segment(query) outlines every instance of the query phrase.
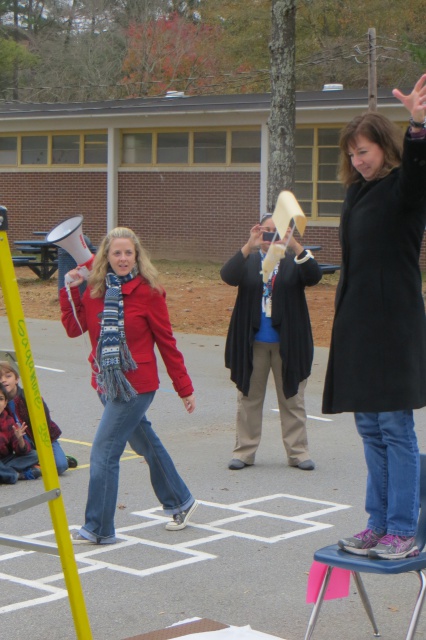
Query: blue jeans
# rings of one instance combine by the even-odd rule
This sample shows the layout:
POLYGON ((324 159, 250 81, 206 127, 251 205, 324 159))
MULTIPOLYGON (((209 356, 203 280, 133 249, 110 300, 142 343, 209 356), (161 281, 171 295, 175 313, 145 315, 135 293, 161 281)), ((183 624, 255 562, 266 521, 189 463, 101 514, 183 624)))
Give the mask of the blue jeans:
POLYGON ((0 484, 14 484, 17 482, 19 473, 30 469, 33 465, 38 464, 38 456, 35 450, 31 450, 29 453, 20 456, 13 454, 3 457, 0 461, 0 484))
MULTIPOLYGON (((51 443, 52 448, 58 475, 62 475, 69 467, 67 459, 64 452, 61 447, 58 440, 51 443)), ((33 449, 36 449, 35 444, 28 436, 24 436, 30 443, 33 449)))
POLYGON ((420 460, 416 434, 414 429, 413 410, 391 412, 369 413, 355 413, 355 420, 358 432, 363 439, 365 458, 368 471, 365 508, 369 516, 368 527, 378 534, 388 534, 411 537, 415 535, 419 511, 419 490, 420 460))
POLYGON ((52 448, 57 470, 58 475, 62 475, 68 468, 68 461, 66 457, 64 452, 61 447, 58 440, 52 442, 52 448))
POLYGON ((83 536, 101 544, 115 542, 114 516, 117 502, 120 458, 128 441, 131 447, 140 455, 144 456, 149 467, 152 487, 166 514, 172 515, 188 508, 194 500, 189 490, 179 475, 172 460, 145 415, 154 397, 155 391, 138 395, 127 402, 114 401, 108 402, 101 398, 104 405, 104 411, 92 447, 90 459, 90 476, 84 526, 79 530, 83 536))

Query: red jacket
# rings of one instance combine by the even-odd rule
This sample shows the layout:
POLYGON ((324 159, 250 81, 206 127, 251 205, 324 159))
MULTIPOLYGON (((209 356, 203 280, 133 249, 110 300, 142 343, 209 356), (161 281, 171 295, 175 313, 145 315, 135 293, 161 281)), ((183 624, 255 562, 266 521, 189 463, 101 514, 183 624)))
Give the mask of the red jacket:
MULTIPOLYGON (((126 377, 138 394, 158 390, 159 380, 154 346, 156 343, 174 387, 180 398, 193 394, 193 386, 185 366, 182 354, 177 348, 168 313, 165 293, 160 293, 149 285, 140 275, 122 286, 124 309, 124 327, 128 346, 137 366, 137 370, 125 372, 126 377)), ((92 368, 92 386, 97 389, 96 380, 97 368, 95 357, 101 326, 101 318, 104 306, 104 298, 90 298, 89 286, 81 299, 78 287, 71 287, 72 295, 81 329, 76 320, 65 288, 61 288, 59 297, 62 314, 61 319, 69 337, 77 337, 87 330, 91 339, 92 350, 89 358, 92 368)))
POLYGON ((22 449, 19 444, 14 430, 15 420, 6 409, 0 414, 0 459, 8 456, 14 453, 17 455, 25 455, 31 451, 31 447, 28 441, 24 439, 24 446, 22 449))

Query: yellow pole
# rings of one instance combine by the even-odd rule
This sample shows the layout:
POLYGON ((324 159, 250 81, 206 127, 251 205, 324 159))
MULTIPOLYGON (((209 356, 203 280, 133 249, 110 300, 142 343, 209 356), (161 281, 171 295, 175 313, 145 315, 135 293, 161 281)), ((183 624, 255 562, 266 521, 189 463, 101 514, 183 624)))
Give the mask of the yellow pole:
MULTIPOLYGON (((59 488, 59 481, 41 396, 38 383, 14 268, 7 235, 7 210, 0 206, 0 282, 2 289, 9 323, 31 421, 32 429, 39 458, 45 490, 49 491, 59 488)), ((71 540, 62 495, 49 502, 49 507, 73 617, 77 638, 83 640, 92 640, 92 635, 71 540)))

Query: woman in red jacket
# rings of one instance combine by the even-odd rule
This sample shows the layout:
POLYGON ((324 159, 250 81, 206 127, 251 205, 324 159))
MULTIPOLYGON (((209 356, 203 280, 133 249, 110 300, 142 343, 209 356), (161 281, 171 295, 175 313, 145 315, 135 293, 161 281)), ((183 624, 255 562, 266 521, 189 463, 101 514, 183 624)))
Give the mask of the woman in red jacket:
POLYGON ((166 525, 166 530, 180 530, 186 526, 197 505, 189 490, 177 472, 172 460, 148 421, 146 413, 159 386, 159 381, 154 346, 157 345, 175 389, 189 414, 196 408, 192 384, 173 335, 165 299, 165 293, 158 283, 158 275, 133 231, 126 228, 118 227, 109 232, 100 245, 94 261, 88 287, 81 299, 78 287, 83 282, 78 269, 70 270, 72 305, 65 287, 60 292, 62 322, 69 337, 76 337, 87 331, 90 337, 92 349, 89 359, 92 367, 92 384, 100 396, 104 410, 92 447, 90 461, 90 477, 84 525, 72 535, 75 543, 108 544, 116 542, 114 520, 118 489, 119 462, 127 441, 136 452, 144 457, 149 466, 152 486, 166 514, 173 517, 166 525))

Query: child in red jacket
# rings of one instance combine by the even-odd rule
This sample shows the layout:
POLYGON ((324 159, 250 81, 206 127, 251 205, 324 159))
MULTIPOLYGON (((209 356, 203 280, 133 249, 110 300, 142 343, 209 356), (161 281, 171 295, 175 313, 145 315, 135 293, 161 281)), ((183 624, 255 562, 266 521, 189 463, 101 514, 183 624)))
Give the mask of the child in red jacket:
MULTIPOLYGON (((34 437, 32 431, 31 423, 24 391, 19 385, 19 374, 16 368, 6 361, 0 361, 0 383, 4 385, 9 398, 9 412, 15 417, 16 421, 27 425, 25 439, 28 440, 33 449, 36 449, 34 437)), ((59 442, 61 431, 58 425, 51 419, 50 412, 45 402, 43 401, 47 424, 51 441, 53 453, 58 474, 61 475, 69 468, 75 468, 78 464, 76 459, 71 456, 66 456, 59 442)))
POLYGON ((33 466, 38 463, 38 459, 37 452, 31 448, 30 443, 23 437, 27 428, 26 424, 17 425, 15 421, 6 408, 8 402, 7 393, 3 385, 0 383, 0 483, 7 484, 14 484, 19 480, 32 480, 41 476, 40 468, 33 466))

